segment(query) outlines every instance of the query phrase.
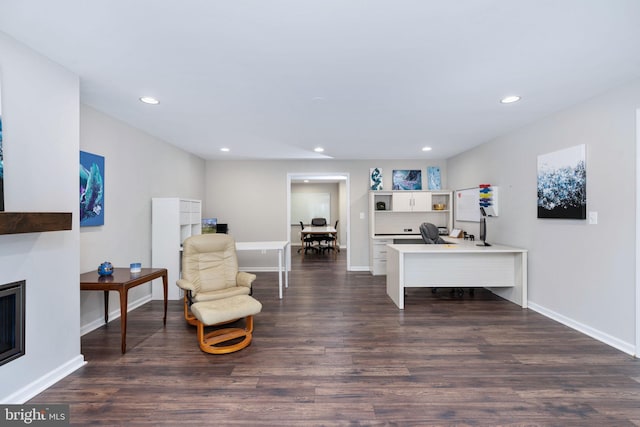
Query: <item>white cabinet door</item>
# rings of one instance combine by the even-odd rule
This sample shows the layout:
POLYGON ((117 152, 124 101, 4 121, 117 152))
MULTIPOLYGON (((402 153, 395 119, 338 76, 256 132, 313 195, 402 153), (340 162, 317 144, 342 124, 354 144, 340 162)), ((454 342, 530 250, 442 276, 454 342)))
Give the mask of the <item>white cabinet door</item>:
POLYGON ((413 192, 394 192, 392 198, 392 210, 395 212, 410 212, 413 210, 412 203, 413 199, 412 196, 413 192))
POLYGON ((431 210, 431 193, 425 192, 393 192, 393 211, 398 212, 422 212, 431 210))
POLYGON ((417 193, 412 193, 413 199, 413 210, 414 212, 418 211, 422 212, 423 211, 430 211, 432 206, 431 199, 431 193, 423 192, 417 193))

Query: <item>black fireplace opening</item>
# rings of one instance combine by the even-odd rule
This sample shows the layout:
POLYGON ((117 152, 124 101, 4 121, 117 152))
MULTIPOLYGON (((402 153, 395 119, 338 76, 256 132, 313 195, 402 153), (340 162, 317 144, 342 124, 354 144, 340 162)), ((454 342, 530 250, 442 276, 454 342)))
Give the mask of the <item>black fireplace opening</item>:
POLYGON ((7 363, 25 354, 25 287, 26 281, 21 281, 9 283, 0 286, 0 365, 7 363))

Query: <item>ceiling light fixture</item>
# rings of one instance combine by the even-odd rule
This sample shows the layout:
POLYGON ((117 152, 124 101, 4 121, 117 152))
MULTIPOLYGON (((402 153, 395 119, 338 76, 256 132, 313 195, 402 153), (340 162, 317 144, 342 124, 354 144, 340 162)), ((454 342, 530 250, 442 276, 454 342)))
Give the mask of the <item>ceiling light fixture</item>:
POLYGON ((156 98, 148 96, 142 96, 144 97, 140 97, 139 100, 144 103, 152 105, 156 105, 160 103, 156 98))
POLYGON ((230 148, 224 147, 220 149, 220 151, 224 152, 228 152, 231 150, 229 149, 230 148))
POLYGON ((324 152, 324 148, 320 147, 316 147, 315 149, 314 147, 314 151, 318 153, 324 152))
POLYGON ((512 95, 513 96, 509 96, 502 98, 500 102, 504 104, 507 104, 516 102, 520 100, 521 98, 520 96, 512 95))
POLYGON ((426 146, 422 148, 423 153, 424 152, 427 152, 432 150, 432 147, 426 146))

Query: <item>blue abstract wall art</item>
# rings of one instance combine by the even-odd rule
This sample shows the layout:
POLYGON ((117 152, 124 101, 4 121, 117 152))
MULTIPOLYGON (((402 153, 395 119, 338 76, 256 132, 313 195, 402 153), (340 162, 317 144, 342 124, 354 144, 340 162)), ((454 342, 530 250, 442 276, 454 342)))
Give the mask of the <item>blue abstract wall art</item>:
POLYGON ((440 168, 436 166, 431 166, 427 168, 428 186, 428 190, 441 190, 441 175, 440 168))
POLYGON ((586 173, 585 154, 586 148, 584 144, 538 156, 537 188, 538 202, 538 218, 581 219, 586 219, 586 173))
POLYGON ((81 151, 80 154, 80 226, 97 226, 104 225, 104 167, 105 161, 103 156, 81 151))
POLYGON ((422 190, 422 185, 421 170, 393 170, 392 181, 392 190, 422 190))
POLYGON ((380 168, 370 168, 370 190, 378 191, 379 190, 383 190, 383 178, 382 169, 380 168))

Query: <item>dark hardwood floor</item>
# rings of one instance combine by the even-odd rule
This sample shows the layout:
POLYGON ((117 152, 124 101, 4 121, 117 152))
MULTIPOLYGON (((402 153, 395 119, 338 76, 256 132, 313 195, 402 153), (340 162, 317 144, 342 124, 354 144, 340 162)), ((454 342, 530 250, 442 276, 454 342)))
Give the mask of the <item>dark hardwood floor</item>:
POLYGON ((505 301, 482 289, 460 298, 443 289, 434 295, 429 289, 409 289, 405 311, 398 310, 385 293, 385 277, 372 277, 368 272, 346 272, 344 250, 338 257, 309 254, 303 260, 294 250, 290 283, 282 301, 277 298, 277 273, 258 273, 253 296, 263 303, 263 312, 255 317, 254 341, 248 348, 229 355, 209 355, 199 351, 194 328, 183 322, 181 302, 171 302, 166 329, 162 324, 162 303, 156 300, 131 312, 128 321, 128 353, 121 355, 119 319, 82 337, 82 351, 88 364, 33 399, 30 403, 70 403, 71 425, 322 426, 344 425, 455 426, 636 426, 640 425, 640 361, 542 316, 505 301))

